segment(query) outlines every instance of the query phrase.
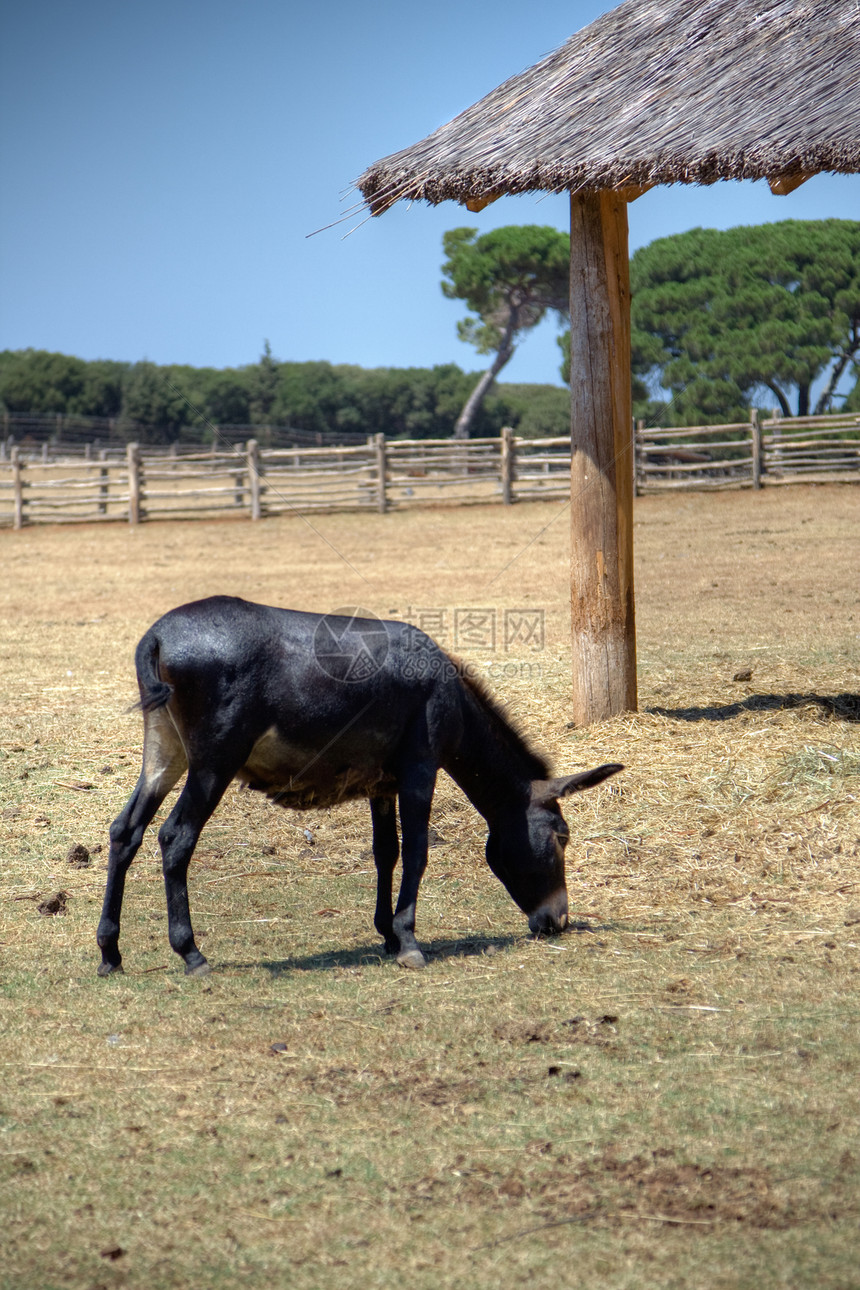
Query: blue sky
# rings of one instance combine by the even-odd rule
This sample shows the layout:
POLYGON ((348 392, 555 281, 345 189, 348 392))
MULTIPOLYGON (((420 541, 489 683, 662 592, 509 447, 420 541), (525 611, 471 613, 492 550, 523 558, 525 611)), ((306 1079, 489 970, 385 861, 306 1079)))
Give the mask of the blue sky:
MULTIPOLYGON (((568 209, 564 196, 504 198, 477 216, 456 205, 399 207, 345 235, 362 217, 307 237, 341 217, 356 198, 351 182, 374 160, 420 139, 511 75, 533 63, 612 5, 544 0, 527 7, 504 0, 439 0, 432 6, 281 1, 95 0, 31 0, 7 8, 0 39, 0 348, 43 348, 82 356, 225 367, 255 362, 267 338, 276 357, 286 360, 324 359, 367 366, 425 366, 452 361, 476 371, 483 361, 455 336, 463 305, 444 299, 439 288, 442 232, 463 224, 486 230, 506 223, 541 223, 567 229, 568 209)), ((763 183, 655 189, 630 206, 630 250, 675 231, 797 218, 860 218, 860 176, 817 176, 787 198, 774 198, 763 183)), ((506 380, 559 381, 555 326, 546 323, 526 341, 503 375, 506 380)))

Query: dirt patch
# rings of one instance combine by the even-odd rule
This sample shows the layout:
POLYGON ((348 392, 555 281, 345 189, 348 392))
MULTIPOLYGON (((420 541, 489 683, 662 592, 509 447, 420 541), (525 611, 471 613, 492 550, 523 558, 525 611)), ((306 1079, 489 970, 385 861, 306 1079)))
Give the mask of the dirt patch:
POLYGON ((618 1033, 619 1017, 614 1014, 604 1014, 592 1019, 581 1016, 575 1016, 558 1023, 530 1020, 511 1020, 496 1025, 492 1032, 495 1039, 512 1045, 529 1044, 581 1044, 604 1048, 612 1047, 618 1033))
POLYGON ((504 1172, 484 1162, 458 1157, 449 1169, 436 1176, 422 1178, 413 1189, 417 1199, 432 1200, 454 1187, 468 1201, 497 1208, 526 1207, 537 1222, 552 1223, 579 1219, 600 1224, 628 1220, 683 1226, 744 1225, 754 1229, 785 1229, 828 1217, 844 1217, 857 1211, 856 1203, 835 1195, 812 1199, 799 1188, 795 1192, 764 1167, 737 1167, 684 1160, 673 1148, 661 1148, 627 1158, 611 1150, 594 1158, 576 1159, 565 1153, 554 1154, 551 1143, 539 1143, 532 1154, 541 1158, 538 1167, 529 1160, 504 1172))

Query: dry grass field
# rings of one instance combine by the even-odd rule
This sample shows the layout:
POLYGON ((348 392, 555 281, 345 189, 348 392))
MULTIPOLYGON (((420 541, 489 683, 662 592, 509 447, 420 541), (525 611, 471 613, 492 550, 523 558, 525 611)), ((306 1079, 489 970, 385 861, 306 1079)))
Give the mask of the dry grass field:
POLYGON ((636 504, 640 711, 583 731, 568 724, 567 508, 554 504, 348 516, 35 529, 0 533, 0 1063, 0 1286, 5 1290, 129 1290, 261 1288, 598 1286, 607 1290, 856 1287, 860 1210, 860 1026, 860 598, 856 487, 821 487, 642 498, 636 504), (538 942, 484 863, 482 822, 452 783, 441 778, 432 821, 437 835, 419 906, 418 936, 432 961, 424 973, 406 973, 385 959, 373 930, 369 811, 361 802, 298 816, 232 788, 202 836, 191 870, 192 915, 213 975, 189 980, 168 945, 155 828, 149 832, 128 879, 123 927, 124 977, 98 980, 95 939, 109 828, 137 778, 140 738, 131 653, 140 634, 167 607, 215 592, 321 611, 352 605, 420 622, 484 670, 495 690, 562 773, 610 759, 626 763, 625 774, 568 805, 571 932, 538 942))

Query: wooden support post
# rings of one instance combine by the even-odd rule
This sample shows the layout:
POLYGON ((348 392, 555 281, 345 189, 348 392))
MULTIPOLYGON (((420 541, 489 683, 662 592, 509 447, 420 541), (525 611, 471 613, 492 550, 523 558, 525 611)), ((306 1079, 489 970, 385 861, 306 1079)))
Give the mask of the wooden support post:
POLYGON ((633 557, 633 485, 629 268, 626 200, 613 191, 580 191, 571 194, 571 273, 570 277, 572 438, 571 445, 571 588, 574 722, 581 726, 637 707, 633 557))
POLYGON ((750 409, 751 435, 752 467, 753 487, 757 490, 762 488, 762 434, 758 409, 754 407, 750 409))
POLYGON ((510 505, 514 501, 513 484, 515 477, 515 458, 516 450, 514 441, 513 430, 509 427, 502 427, 501 432, 501 488, 503 504, 510 505))
POLYGON ((13 497, 14 517, 13 524, 15 529, 21 529, 24 524, 24 505, 22 467, 19 450, 15 445, 10 449, 10 459, 12 470, 13 497))
POLYGON ((252 439, 246 442, 247 468, 249 482, 250 504, 250 516, 252 520, 259 520, 262 514, 261 505, 261 472, 259 446, 257 439, 252 439))
POLYGON ((127 446, 127 454, 129 501, 128 521, 130 525, 135 525, 141 521, 141 462, 139 444, 130 442, 127 446))
POLYGON ((386 481, 387 468, 386 455, 386 445, 384 433, 378 433, 373 437, 377 480, 377 512, 385 513, 387 506, 386 481))

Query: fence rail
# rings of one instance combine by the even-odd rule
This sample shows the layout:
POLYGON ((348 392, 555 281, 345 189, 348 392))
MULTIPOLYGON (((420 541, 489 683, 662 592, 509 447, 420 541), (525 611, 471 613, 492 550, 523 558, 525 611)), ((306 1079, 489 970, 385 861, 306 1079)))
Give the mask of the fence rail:
POLYGON ((827 416, 784 419, 775 416, 761 420, 754 410, 748 422, 709 426, 646 429, 640 421, 635 431, 635 480, 637 494, 669 489, 703 489, 751 487, 815 480, 848 479, 860 480, 860 415, 848 413, 827 416))
MULTIPOLYGON (((362 443, 263 449, 257 441, 173 456, 129 443, 121 457, 106 449, 58 460, 13 445, 0 462, 0 526, 20 528, 27 524, 178 519, 207 514, 261 516, 316 511, 388 511, 414 506, 566 499, 569 495, 570 438, 520 439, 507 429, 497 439, 390 441, 378 434, 362 443)), ((766 486, 829 480, 860 482, 860 415, 789 419, 775 418, 714 426, 634 429, 634 469, 636 493, 766 486)))

